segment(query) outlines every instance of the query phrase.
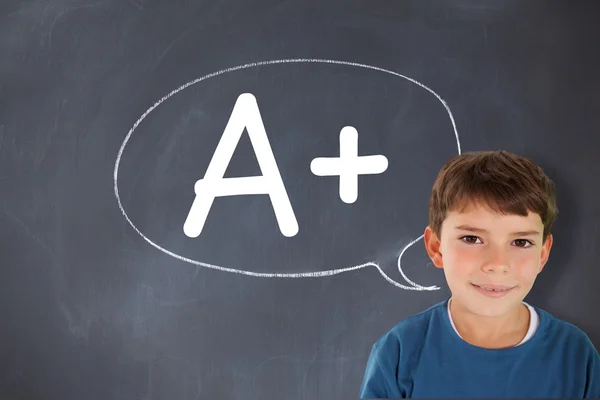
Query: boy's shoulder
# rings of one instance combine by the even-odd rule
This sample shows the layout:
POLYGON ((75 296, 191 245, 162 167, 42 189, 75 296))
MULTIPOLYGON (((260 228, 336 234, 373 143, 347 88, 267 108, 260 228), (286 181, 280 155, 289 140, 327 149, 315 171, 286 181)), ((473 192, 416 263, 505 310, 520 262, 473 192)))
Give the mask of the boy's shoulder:
POLYGON ((542 334, 553 344, 557 342, 565 342, 569 345, 573 346, 592 347, 595 351, 595 348, 587 334, 579 327, 572 323, 562 319, 547 311, 537 306, 533 305, 532 306, 539 316, 540 324, 539 329, 543 329, 542 334))
POLYGON ((405 345, 410 345, 424 340, 428 331, 432 325, 432 320, 438 319, 444 311, 447 299, 398 322, 382 336, 375 343, 377 347, 387 347, 397 342, 401 342, 405 345))
MULTIPOLYGON (((442 334, 446 329, 437 329, 444 325, 447 312, 448 299, 446 299, 398 322, 375 342, 375 347, 380 348, 399 347, 416 348, 430 337, 432 329, 437 334, 442 334)), ((576 348, 580 351, 596 350, 590 338, 584 331, 572 323, 568 322, 537 306, 530 305, 538 314, 538 325, 536 335, 536 341, 545 342, 552 346, 561 343, 560 347, 576 348)))

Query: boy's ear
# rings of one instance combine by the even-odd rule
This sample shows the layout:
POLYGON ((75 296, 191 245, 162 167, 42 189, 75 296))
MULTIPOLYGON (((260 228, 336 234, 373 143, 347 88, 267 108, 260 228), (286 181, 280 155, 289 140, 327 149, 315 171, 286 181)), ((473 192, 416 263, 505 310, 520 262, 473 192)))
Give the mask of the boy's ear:
POLYGON ((430 226, 427 226, 424 233, 424 242, 426 250, 428 254, 434 265, 438 268, 443 268, 443 263, 441 251, 441 244, 439 239, 430 226))
POLYGON ((542 248, 540 260, 540 264, 538 273, 540 273, 546 264, 548 260, 553 242, 553 236, 549 235, 546 239, 542 246, 542 248))

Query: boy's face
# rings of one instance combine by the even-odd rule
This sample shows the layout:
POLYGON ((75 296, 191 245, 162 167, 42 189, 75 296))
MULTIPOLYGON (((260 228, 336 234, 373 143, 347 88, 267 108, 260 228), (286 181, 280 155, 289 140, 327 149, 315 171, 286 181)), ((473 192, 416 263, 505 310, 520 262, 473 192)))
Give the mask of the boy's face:
POLYGON ((460 212, 454 211, 448 214, 442 225, 441 238, 437 238, 429 226, 425 231, 424 240, 428 254, 438 268, 443 268, 453 299, 473 314, 488 317, 496 317, 504 315, 518 307, 531 289, 538 274, 546 264, 552 244, 552 235, 542 244, 543 232, 543 224, 539 215, 531 212, 527 217, 515 215, 506 215, 495 213, 485 206, 474 204, 460 212), (482 292, 481 286, 500 285, 511 289, 503 293, 482 292))

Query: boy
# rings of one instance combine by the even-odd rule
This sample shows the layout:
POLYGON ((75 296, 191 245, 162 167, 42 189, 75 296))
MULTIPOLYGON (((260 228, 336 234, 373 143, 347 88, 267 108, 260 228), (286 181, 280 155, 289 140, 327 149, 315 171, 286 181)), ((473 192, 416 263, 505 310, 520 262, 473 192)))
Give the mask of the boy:
POLYGON ((436 267, 443 269, 452 297, 399 323, 373 345, 360 391, 361 398, 381 398, 442 397, 600 398, 600 356, 586 334, 575 326, 523 301, 548 259, 552 243, 552 227, 558 213, 553 182, 529 159, 504 151, 483 151, 462 154, 451 159, 442 168, 434 184, 429 204, 429 225, 423 234, 426 251, 436 267))

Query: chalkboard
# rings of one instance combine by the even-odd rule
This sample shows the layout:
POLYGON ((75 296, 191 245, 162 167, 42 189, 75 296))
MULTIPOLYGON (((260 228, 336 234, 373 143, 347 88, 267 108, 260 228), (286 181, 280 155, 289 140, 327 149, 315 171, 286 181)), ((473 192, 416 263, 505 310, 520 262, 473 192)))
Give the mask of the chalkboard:
POLYGON ((356 399, 372 343, 396 323, 450 296, 443 274, 428 259, 421 236, 427 224, 428 197, 439 168, 451 157, 464 151, 503 149, 533 158, 557 184, 559 213, 550 260, 526 300, 579 327, 600 347, 599 286, 600 232, 599 178, 600 3, 591 1, 305 1, 61 0, 53 1, 2 1, 0 8, 0 335, 0 398, 5 399, 356 399))

